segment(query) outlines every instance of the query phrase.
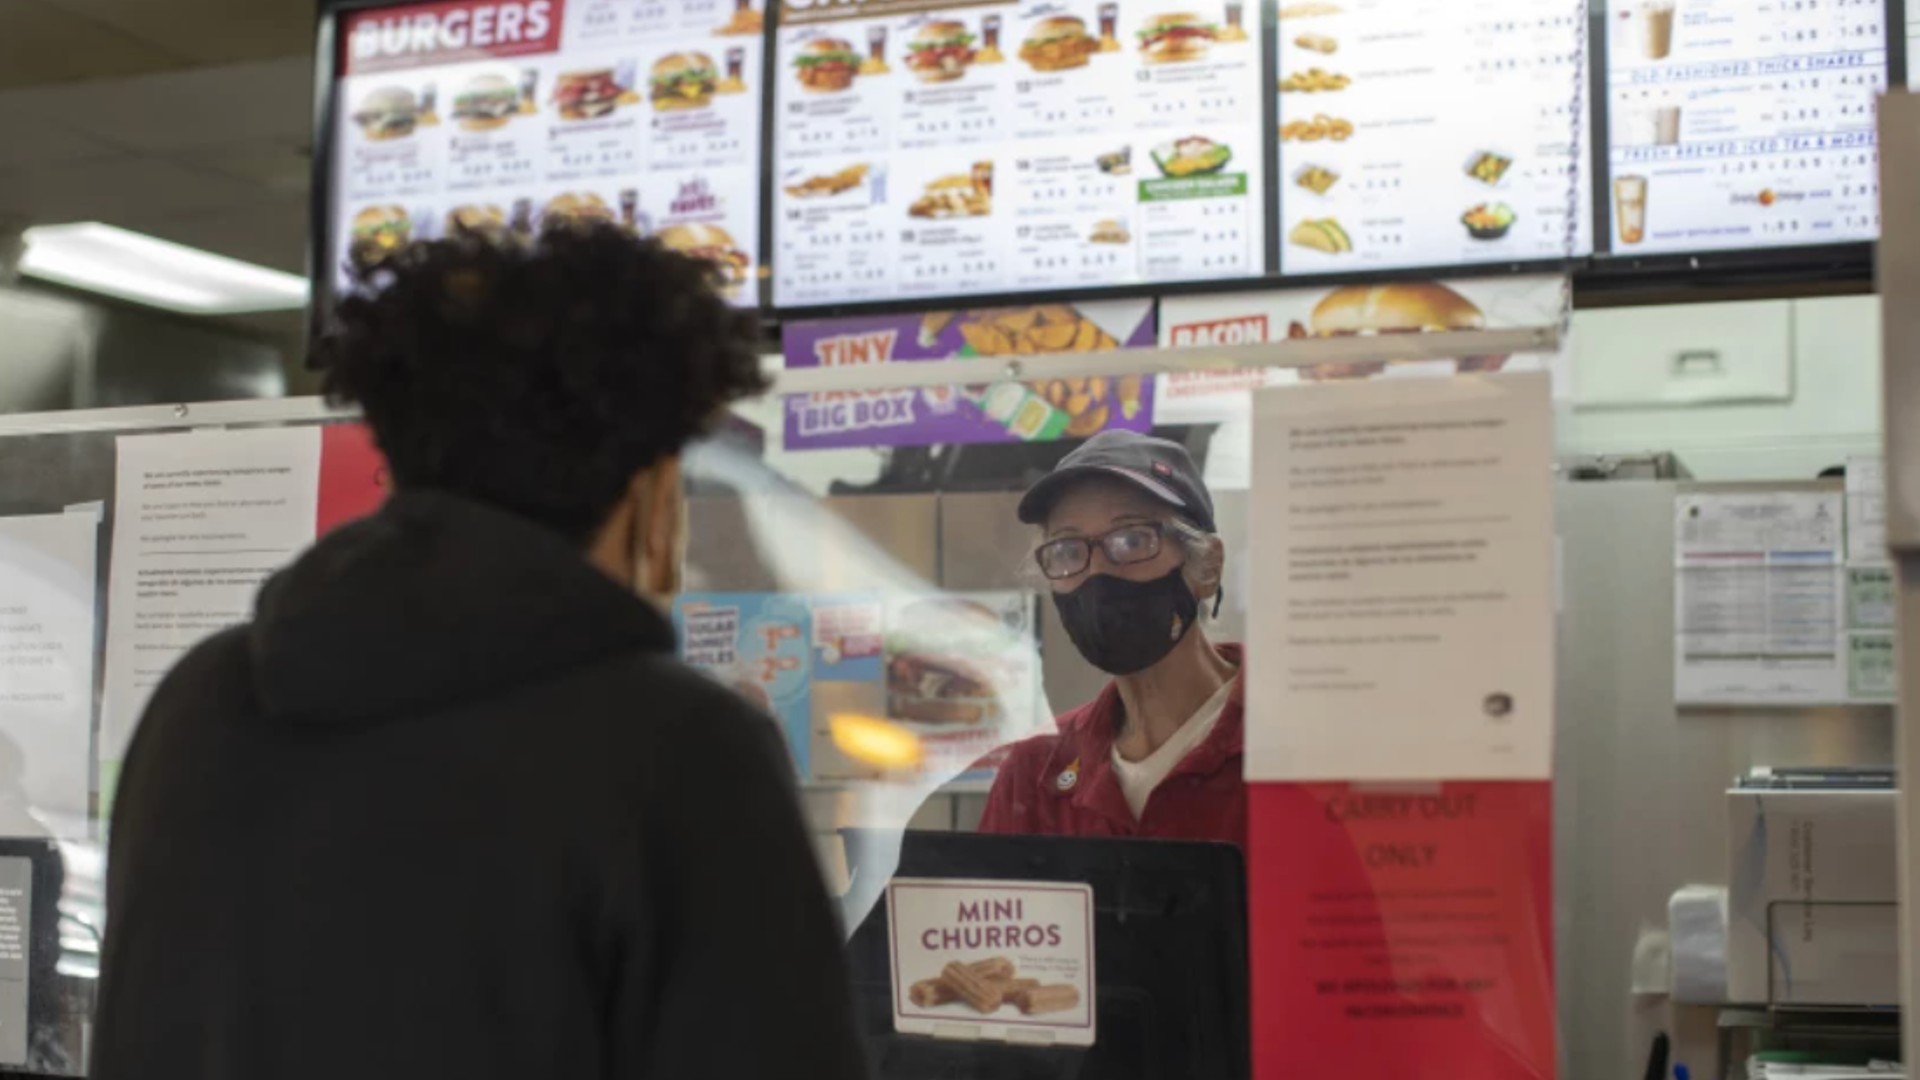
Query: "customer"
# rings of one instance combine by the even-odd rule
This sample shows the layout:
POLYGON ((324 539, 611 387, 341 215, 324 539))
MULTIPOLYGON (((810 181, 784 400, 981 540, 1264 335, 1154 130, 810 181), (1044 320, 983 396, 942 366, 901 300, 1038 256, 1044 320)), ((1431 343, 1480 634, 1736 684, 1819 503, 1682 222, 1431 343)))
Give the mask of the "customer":
POLYGON ((1114 678, 1095 700, 1058 718, 1058 731, 1020 743, 1000 768, 981 827, 986 832, 1218 840, 1244 844, 1246 805, 1242 775, 1243 693, 1238 646, 1213 644, 1198 624, 1204 602, 1219 608, 1224 557, 1209 493, 1186 450, 1175 443, 1129 432, 1107 432, 1079 447, 1027 493, 1018 508, 1022 522, 1042 526, 1035 561, 1050 583, 1059 619, 1085 659, 1114 678))
POLYGON ((92 1076, 102 1080, 419 1080, 423 1078, 841 1079, 863 1075, 838 935, 798 807, 787 757, 768 718, 676 662, 671 624, 655 606, 676 590, 683 515, 677 455, 731 401, 763 389, 751 321, 718 298, 703 264, 611 231, 552 234, 532 249, 496 247, 473 238, 413 247, 343 303, 319 354, 332 396, 361 405, 389 460, 398 493, 377 516, 333 534, 263 591, 253 623, 217 636, 190 655, 155 694, 124 766, 111 832, 108 930, 92 1076))

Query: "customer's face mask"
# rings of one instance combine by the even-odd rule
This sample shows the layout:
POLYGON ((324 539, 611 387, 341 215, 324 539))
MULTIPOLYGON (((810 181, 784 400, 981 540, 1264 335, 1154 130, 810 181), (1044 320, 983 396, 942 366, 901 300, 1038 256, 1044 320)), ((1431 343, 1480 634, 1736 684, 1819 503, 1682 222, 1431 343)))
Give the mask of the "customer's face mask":
POLYGON ((1165 576, 1149 581, 1132 581, 1104 574, 1089 576, 1074 592, 1054 593, 1055 606, 1072 641, 1089 663, 1113 676, 1128 676, 1146 670, 1165 658, 1189 633, 1198 615, 1199 604, 1180 566, 1165 576))

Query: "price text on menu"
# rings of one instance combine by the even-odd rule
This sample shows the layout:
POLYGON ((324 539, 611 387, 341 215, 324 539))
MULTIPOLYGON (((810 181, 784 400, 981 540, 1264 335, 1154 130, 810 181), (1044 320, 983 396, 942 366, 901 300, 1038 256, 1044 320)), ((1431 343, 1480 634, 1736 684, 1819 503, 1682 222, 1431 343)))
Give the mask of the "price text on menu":
POLYGON ((1607 9, 1611 252, 1626 255, 1749 249, 1874 240, 1879 231, 1875 98, 1888 82, 1887 15, 1884 0, 1612 0, 1607 9))
POLYGON ((365 11, 344 17, 333 150, 332 251, 337 281, 377 265, 410 240, 439 238, 464 232, 528 234, 574 222, 612 222, 714 263, 729 294, 742 304, 757 303, 763 16, 758 0, 459 0, 365 11))
POLYGON ((774 303, 787 306, 1010 291, 1250 278, 1266 273, 1259 7, 1239 0, 1028 0, 964 3, 917 0, 790 0, 783 6, 775 61, 774 303))
POLYGON ((1450 5, 1421 0, 1280 0, 1276 44, 1280 171, 1278 220, 1282 223, 1281 271, 1292 276, 1570 258, 1592 251, 1584 49, 1585 0, 1492 0, 1450 5))

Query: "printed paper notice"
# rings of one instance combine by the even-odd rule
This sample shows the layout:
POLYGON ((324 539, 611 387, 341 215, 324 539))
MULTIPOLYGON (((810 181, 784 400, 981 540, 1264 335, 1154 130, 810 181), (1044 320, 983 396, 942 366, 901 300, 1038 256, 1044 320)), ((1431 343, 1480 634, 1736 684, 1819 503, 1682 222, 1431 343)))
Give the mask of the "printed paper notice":
POLYGON ((1687 493, 1676 498, 1676 699, 1683 704, 1799 705, 1840 703, 1847 697, 1842 557, 1844 501, 1839 492, 1765 492, 1761 493, 1687 493))
POLYGON ((1846 466, 1846 494, 1848 562, 1857 565, 1886 565, 1888 561, 1884 460, 1877 456, 1850 457, 1846 466))
POLYGON ((63 514, 0 519, 0 760, 10 765, 1 775, 15 778, 0 783, 0 836, 86 835, 89 806, 89 754, 93 702, 95 585, 98 519, 91 514, 63 514))
POLYGON ((1086 884, 896 879, 889 888, 894 1026, 899 1032, 958 1039, 1091 1046, 1095 1039, 1095 965, 1092 888, 1086 884))
POLYGON ((104 703, 100 749, 102 762, 118 762, 153 690, 185 651, 216 632, 247 619, 260 584, 315 539, 320 453, 318 428, 283 429, 125 437, 119 440, 104 703))
POLYGON ((1259 781, 1531 780, 1550 777, 1554 697, 1551 401, 1548 378, 1535 374, 1438 380, 1388 380, 1264 391, 1256 403, 1252 516, 1251 653, 1274 661, 1249 667, 1248 779, 1259 781))

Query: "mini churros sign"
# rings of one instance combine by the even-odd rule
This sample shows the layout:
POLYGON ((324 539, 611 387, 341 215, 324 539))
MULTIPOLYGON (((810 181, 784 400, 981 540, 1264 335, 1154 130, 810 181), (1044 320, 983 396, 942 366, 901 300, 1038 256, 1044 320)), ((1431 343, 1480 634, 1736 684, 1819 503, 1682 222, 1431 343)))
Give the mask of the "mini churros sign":
POLYGON ((1086 884, 896 879, 889 890, 894 1021, 897 1032, 947 1038, 1090 1046, 1095 1041, 1095 977, 1092 888, 1086 884))

